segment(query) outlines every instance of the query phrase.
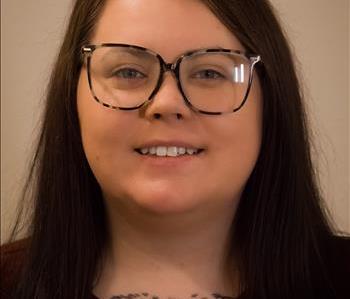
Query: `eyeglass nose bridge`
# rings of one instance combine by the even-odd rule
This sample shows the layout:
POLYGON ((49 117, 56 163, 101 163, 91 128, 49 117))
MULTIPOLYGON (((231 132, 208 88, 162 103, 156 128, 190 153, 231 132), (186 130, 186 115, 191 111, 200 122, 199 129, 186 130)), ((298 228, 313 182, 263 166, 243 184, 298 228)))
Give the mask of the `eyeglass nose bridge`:
POLYGON ((176 61, 172 63, 167 63, 163 60, 161 60, 161 72, 157 88, 157 90, 160 88, 163 83, 164 79, 164 76, 166 72, 169 72, 173 74, 176 80, 179 90, 183 96, 182 88, 179 76, 179 61, 176 61))
POLYGON ((161 82, 157 82, 161 85, 163 83, 164 79, 164 74, 167 72, 173 73, 174 76, 179 86, 180 91, 182 91, 180 84, 179 71, 179 60, 176 61, 172 63, 169 63, 165 62, 161 57, 160 61, 161 67, 161 72, 159 80, 161 82))
POLYGON ((171 72, 175 78, 177 85, 178 90, 180 93, 186 106, 193 110, 196 110, 193 106, 188 100, 182 89, 182 88, 179 76, 179 64, 181 60, 180 59, 172 63, 166 63, 161 57, 160 61, 161 65, 161 71, 158 82, 156 87, 148 99, 144 104, 144 105, 152 101, 160 89, 164 81, 164 76, 167 71, 171 72))
POLYGON ((163 71, 165 72, 169 71, 173 71, 173 72, 175 71, 177 66, 177 62, 171 63, 165 63, 164 61, 163 66, 163 71))

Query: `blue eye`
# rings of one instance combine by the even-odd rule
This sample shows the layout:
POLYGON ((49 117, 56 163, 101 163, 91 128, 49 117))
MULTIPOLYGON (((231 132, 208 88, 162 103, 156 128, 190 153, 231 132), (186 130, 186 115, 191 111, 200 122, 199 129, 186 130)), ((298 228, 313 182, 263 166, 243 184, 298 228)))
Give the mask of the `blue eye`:
POLYGON ((121 69, 114 72, 113 75, 114 77, 118 77, 124 79, 142 79, 146 77, 144 74, 134 69, 130 68, 123 68, 125 69, 121 69))
POLYGON ((225 78, 225 76, 218 72, 214 70, 207 69, 196 73, 197 74, 192 75, 193 78, 200 79, 211 79, 215 80, 225 78))

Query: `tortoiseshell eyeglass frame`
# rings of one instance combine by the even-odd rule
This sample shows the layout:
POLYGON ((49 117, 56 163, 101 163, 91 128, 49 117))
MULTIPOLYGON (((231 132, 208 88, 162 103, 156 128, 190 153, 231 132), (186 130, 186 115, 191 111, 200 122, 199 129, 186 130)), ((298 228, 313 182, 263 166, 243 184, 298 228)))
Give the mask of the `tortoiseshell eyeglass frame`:
POLYGON ((208 48, 193 50, 186 52, 180 56, 172 63, 167 63, 161 56, 161 55, 149 49, 140 46, 120 43, 103 43, 101 44, 94 44, 86 45, 81 48, 81 53, 86 64, 89 87, 94 99, 99 103, 106 107, 117 110, 133 110, 138 109, 150 102, 160 88, 164 77, 164 73, 168 71, 172 72, 175 76, 177 82, 178 88, 182 95, 186 105, 191 109, 196 112, 209 115, 218 115, 236 112, 242 108, 248 97, 252 85, 254 69, 254 66, 258 63, 262 61, 260 55, 248 53, 243 51, 219 48, 208 48), (250 65, 248 85, 246 93, 239 106, 231 111, 222 112, 216 111, 206 111, 196 108, 190 101, 185 94, 181 85, 179 74, 181 61, 185 58, 194 55, 201 54, 204 53, 231 53, 242 57, 249 61, 250 65), (150 95, 149 98, 139 105, 134 107, 120 107, 108 104, 99 99, 94 92, 93 87, 90 68, 91 68, 91 58, 95 50, 104 47, 108 47, 112 48, 117 47, 130 48, 146 52, 157 58, 160 64, 160 74, 155 88, 150 95))

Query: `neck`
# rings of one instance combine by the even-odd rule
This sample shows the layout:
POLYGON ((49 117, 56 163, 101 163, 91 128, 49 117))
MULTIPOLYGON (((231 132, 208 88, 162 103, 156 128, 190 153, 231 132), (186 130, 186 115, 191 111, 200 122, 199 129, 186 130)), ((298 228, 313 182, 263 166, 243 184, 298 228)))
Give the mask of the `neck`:
POLYGON ((102 275, 94 292, 101 298, 110 298, 119 294, 142 293, 156 294, 157 298, 191 298, 192 295, 197 294, 202 298, 201 294, 208 298, 214 298, 211 294, 218 293, 224 296, 236 296, 234 289, 237 278, 234 274, 234 263, 230 260, 231 226, 235 209, 227 207, 219 211, 202 212, 198 211, 179 215, 157 215, 149 213, 132 211, 109 206, 107 210, 110 230, 110 242, 106 254, 102 275))

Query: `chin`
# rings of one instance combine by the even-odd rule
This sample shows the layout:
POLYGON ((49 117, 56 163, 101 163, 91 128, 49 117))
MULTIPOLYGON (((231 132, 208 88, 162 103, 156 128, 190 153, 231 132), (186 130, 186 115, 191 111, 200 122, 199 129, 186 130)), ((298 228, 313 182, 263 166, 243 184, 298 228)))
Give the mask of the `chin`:
POLYGON ((166 215, 187 213, 192 211, 197 208, 198 203, 195 199, 195 197, 190 196, 178 191, 169 192, 169 189, 165 192, 151 192, 147 191, 141 194, 133 194, 133 196, 129 199, 140 208, 145 211, 149 213, 160 215, 166 215))

